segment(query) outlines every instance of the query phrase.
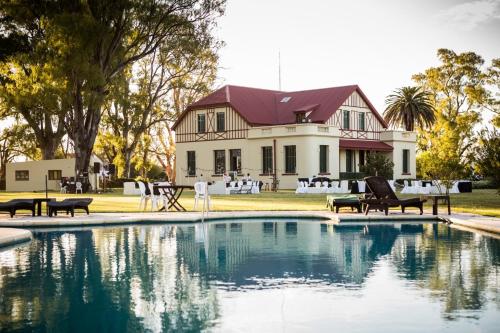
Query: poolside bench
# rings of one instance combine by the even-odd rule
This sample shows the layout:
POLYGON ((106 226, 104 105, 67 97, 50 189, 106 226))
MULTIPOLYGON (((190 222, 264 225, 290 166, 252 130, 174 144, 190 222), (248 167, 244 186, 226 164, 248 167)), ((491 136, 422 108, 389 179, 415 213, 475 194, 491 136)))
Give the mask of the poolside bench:
POLYGON ((327 197, 327 208, 331 208, 329 209, 333 212, 335 207, 335 213, 338 213, 340 208, 345 207, 350 207, 352 211, 355 207, 360 214, 362 210, 361 203, 357 197, 355 196, 346 196, 338 197, 330 195, 328 196, 327 197))
POLYGON ((68 215, 70 212, 73 218, 75 209, 83 209, 88 215, 89 211, 88 207, 93 200, 92 198, 72 198, 70 199, 65 199, 62 201, 52 201, 47 203, 49 210, 49 217, 56 216, 58 211, 65 211, 68 215))
POLYGON ((30 199, 14 199, 7 202, 1 202, 0 205, 0 211, 4 211, 9 212, 11 218, 15 215, 17 210, 28 210, 32 212, 32 216, 35 216, 35 205, 34 200, 30 199))

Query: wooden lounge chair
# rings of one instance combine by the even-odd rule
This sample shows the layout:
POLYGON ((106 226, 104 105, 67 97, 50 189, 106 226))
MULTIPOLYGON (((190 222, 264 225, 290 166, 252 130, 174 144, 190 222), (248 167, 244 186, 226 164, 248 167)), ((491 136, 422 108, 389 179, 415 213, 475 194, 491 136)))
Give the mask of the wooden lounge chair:
POLYGON ((34 200, 28 199, 14 199, 7 202, 1 202, 0 205, 0 211, 5 211, 10 213, 11 218, 15 215, 17 210, 29 210, 32 212, 32 216, 35 216, 35 207, 34 200))
POLYGON ((410 207, 420 208, 420 215, 423 215, 423 203, 427 200, 419 198, 399 199, 394 192, 386 179, 379 176, 365 177, 364 179, 369 192, 366 197, 362 202, 365 206, 365 215, 367 215, 370 209, 383 209, 386 215, 388 215, 388 208, 401 206, 401 209, 404 214, 405 208, 410 207))
POLYGON ((65 199, 62 201, 52 201, 47 203, 49 210, 49 217, 56 216, 58 211, 66 211, 66 215, 67 214, 71 213, 71 216, 74 217, 74 209, 83 209, 88 215, 89 211, 88 207, 93 200, 92 198, 72 198, 70 199, 65 199))

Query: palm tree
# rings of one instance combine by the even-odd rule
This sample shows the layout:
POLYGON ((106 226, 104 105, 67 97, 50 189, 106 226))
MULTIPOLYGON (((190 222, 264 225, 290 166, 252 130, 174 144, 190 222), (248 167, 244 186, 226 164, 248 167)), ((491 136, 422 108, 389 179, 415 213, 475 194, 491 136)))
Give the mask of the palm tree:
POLYGON ((424 91, 419 87, 413 87, 407 86, 396 90, 395 92, 387 97, 385 102, 387 106, 384 113, 384 117, 387 122, 394 126, 402 126, 408 131, 413 131, 416 123, 421 128, 432 125, 436 120, 434 108, 430 100, 430 94, 424 91))

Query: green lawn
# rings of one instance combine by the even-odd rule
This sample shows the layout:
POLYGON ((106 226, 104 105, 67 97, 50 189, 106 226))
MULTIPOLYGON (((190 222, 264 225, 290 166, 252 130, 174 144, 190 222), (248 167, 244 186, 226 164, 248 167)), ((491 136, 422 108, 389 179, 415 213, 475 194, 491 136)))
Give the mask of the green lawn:
MULTIPOLYGON (((213 210, 219 211, 256 210, 326 210, 326 195, 297 195, 292 191, 280 191, 276 193, 266 192, 256 195, 244 195, 212 196, 213 210)), ((500 197, 495 190, 475 190, 471 193, 456 194, 451 196, 452 212, 465 212, 500 217, 500 197)), ((125 196, 121 194, 121 190, 117 189, 113 193, 76 195, 72 194, 49 193, 49 196, 59 198, 83 196, 84 197, 93 197, 94 201, 91 206, 91 211, 96 212, 138 212, 139 196, 125 196)), ((0 192, 0 201, 6 201, 15 198, 28 198, 43 197, 46 193, 14 192, 0 192)), ((185 191, 180 201, 188 210, 192 210, 194 202, 192 191, 185 191)), ((410 197, 416 195, 404 195, 398 194, 401 198, 410 197)))

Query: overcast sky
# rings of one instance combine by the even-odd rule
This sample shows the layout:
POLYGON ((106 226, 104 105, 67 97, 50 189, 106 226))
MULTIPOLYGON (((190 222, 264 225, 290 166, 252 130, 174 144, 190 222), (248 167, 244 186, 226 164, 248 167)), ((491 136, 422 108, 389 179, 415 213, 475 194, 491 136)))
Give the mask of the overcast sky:
POLYGON ((218 35, 227 44, 220 53, 220 71, 221 83, 271 89, 278 89, 278 50, 281 54, 282 90, 301 90, 352 84, 358 84, 379 111, 383 111, 385 97, 396 88, 411 84, 411 76, 437 64, 436 52, 438 48, 449 48, 458 52, 473 51, 483 56, 489 65, 492 58, 500 57, 500 0, 461 1, 457 0, 375 0, 345 1, 333 0, 228 0, 225 16, 219 20, 218 35))

